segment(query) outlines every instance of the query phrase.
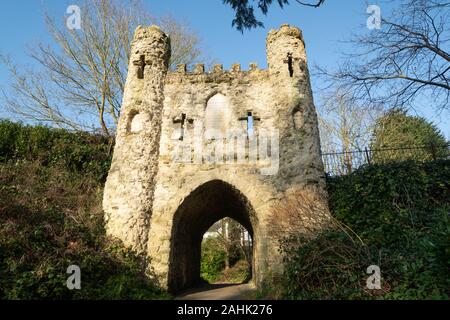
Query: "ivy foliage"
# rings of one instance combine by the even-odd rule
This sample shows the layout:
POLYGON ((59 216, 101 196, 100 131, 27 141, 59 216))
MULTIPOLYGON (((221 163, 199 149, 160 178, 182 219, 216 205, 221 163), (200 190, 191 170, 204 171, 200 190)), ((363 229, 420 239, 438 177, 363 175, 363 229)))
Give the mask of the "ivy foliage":
POLYGON ((145 258, 124 247, 121 243, 108 238, 105 233, 103 214, 101 207, 103 181, 109 167, 109 146, 107 140, 100 137, 37 126, 33 127, 2 121, 0 127, 0 299, 151 299, 168 298, 166 294, 159 289, 156 283, 145 276, 147 262, 145 258), (81 270, 81 290, 69 290, 66 284, 68 278, 67 267, 77 265, 81 270))
POLYGON ((284 293, 286 298, 302 299, 448 299, 450 284, 449 267, 450 257, 448 216, 450 211, 450 160, 436 162, 420 163, 410 161, 385 165, 376 165, 363 168, 347 176, 330 178, 328 184, 330 199, 329 203, 332 216, 344 227, 325 231, 312 241, 300 246, 292 246, 299 239, 285 239, 282 247, 286 262, 286 281, 284 293), (366 271, 370 265, 377 265, 381 268, 381 290, 367 290, 366 281, 369 276, 366 271))
POLYGON ((222 247, 215 238, 207 238, 202 241, 201 260, 201 278, 211 283, 215 282, 219 277, 222 271, 225 267, 225 252, 222 247))

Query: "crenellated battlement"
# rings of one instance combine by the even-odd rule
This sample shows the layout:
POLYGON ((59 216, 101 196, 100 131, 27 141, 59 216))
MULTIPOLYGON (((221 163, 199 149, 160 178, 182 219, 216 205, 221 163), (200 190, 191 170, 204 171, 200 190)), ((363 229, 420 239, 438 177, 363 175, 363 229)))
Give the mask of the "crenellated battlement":
POLYGON ((242 69, 240 64, 236 63, 231 65, 230 69, 224 69, 223 64, 215 64, 207 70, 202 62, 189 67, 185 64, 181 64, 167 74, 166 83, 180 83, 184 82, 193 83, 199 83, 208 82, 212 83, 233 82, 243 83, 264 81, 271 77, 275 77, 282 81, 292 78, 300 82, 304 81, 308 76, 305 72, 307 68, 305 48, 302 32, 300 29, 284 24, 277 30, 271 30, 266 39, 267 59, 268 69, 260 69, 256 63, 250 63, 247 70, 242 69))
POLYGON ((190 69, 187 64, 178 64, 173 72, 171 73, 188 74, 214 73, 231 72, 229 73, 245 72, 261 70, 265 69, 259 69, 257 63, 251 62, 248 67, 248 70, 244 70, 241 68, 241 64, 237 63, 231 65, 230 69, 224 69, 222 64, 214 64, 208 71, 205 67, 205 64, 201 63, 194 64, 190 69))
POLYGON ((224 69, 222 64, 215 64, 207 70, 202 62, 189 67, 185 64, 178 64, 174 71, 169 71, 166 78, 166 83, 171 83, 188 82, 192 83, 197 82, 215 82, 219 83, 224 82, 236 81, 240 82, 255 81, 262 79, 268 76, 268 69, 260 69, 256 63, 250 63, 247 70, 243 70, 240 64, 236 63, 231 65, 230 69, 224 69))

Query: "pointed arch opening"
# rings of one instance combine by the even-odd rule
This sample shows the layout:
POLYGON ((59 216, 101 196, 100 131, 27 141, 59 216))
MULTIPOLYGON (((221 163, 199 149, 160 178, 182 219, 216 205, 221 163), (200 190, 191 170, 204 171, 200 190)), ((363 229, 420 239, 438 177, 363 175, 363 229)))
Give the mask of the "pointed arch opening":
MULTIPOLYGON (((256 227, 256 220, 255 211, 246 197, 237 189, 231 185, 221 180, 213 180, 203 184, 190 193, 179 206, 174 216, 171 235, 171 243, 169 263, 168 285, 170 292, 176 292, 193 287, 201 283, 200 269, 201 251, 201 247, 204 234, 217 222, 227 217, 231 218, 236 221, 246 229, 251 239, 255 239, 256 227)), ((255 244, 254 240, 252 242, 254 251, 255 244)), ((252 265, 254 269, 254 263, 252 265)))

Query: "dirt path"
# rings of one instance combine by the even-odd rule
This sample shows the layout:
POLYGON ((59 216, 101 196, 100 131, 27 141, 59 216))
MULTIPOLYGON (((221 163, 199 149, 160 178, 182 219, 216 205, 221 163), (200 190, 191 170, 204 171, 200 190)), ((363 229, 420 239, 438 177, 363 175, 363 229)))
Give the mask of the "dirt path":
POLYGON ((185 292, 178 296, 175 300, 243 300, 252 299, 253 294, 255 290, 254 286, 251 284, 208 284, 185 292))

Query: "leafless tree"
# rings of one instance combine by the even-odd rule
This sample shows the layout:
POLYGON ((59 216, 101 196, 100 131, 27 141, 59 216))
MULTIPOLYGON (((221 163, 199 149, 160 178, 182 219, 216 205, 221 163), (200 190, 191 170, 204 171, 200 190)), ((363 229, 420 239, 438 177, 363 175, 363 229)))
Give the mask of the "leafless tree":
POLYGON ((349 152, 353 150, 361 150, 370 144, 370 141, 377 118, 382 114, 382 106, 377 107, 360 105, 352 96, 340 94, 339 92, 333 92, 332 94, 323 98, 323 102, 318 107, 322 152, 349 152))
POLYGON ((350 93, 358 99, 364 105, 373 104, 377 105, 384 104, 390 107, 412 107, 419 98, 427 97, 428 104, 440 110, 449 109, 450 85, 449 81, 450 69, 450 2, 441 0, 403 0, 399 7, 388 17, 381 16, 381 29, 375 29, 354 37, 349 41, 354 47, 354 53, 349 54, 342 66, 335 72, 319 68, 321 75, 330 80, 329 84, 338 86, 342 93, 350 93))
POLYGON ((126 2, 103 0, 85 0, 81 8, 81 30, 66 28, 65 18, 58 21, 46 14, 45 18, 49 32, 54 42, 50 44, 41 43, 31 49, 29 54, 34 62, 34 68, 28 69, 3 55, 2 60, 9 69, 11 76, 9 88, 2 90, 4 103, 9 110, 28 120, 76 130, 86 130, 99 131, 104 135, 112 137, 119 118, 120 108, 130 54, 130 44, 135 28, 139 25, 157 24, 171 36, 172 50, 171 66, 180 63, 191 63, 200 58, 199 39, 186 23, 181 23, 170 17, 156 18, 147 11, 140 0, 126 2))
POLYGON ((213 235, 213 236, 218 242, 218 243, 225 253, 225 269, 229 269, 230 265, 231 252, 236 248, 240 250, 247 263, 250 269, 252 261, 252 245, 250 236, 247 230, 240 224, 236 221, 232 219, 227 217, 219 221, 212 226, 208 231, 208 233, 213 235))
POLYGON ((360 105, 356 99, 348 94, 344 95, 338 91, 322 96, 322 103, 318 105, 319 125, 322 151, 325 155, 324 161, 327 171, 338 172, 352 172, 353 167, 358 165, 361 160, 361 153, 356 151, 362 151, 371 144, 370 142, 377 119, 381 116, 383 110, 382 106, 375 107, 373 106, 360 105))

